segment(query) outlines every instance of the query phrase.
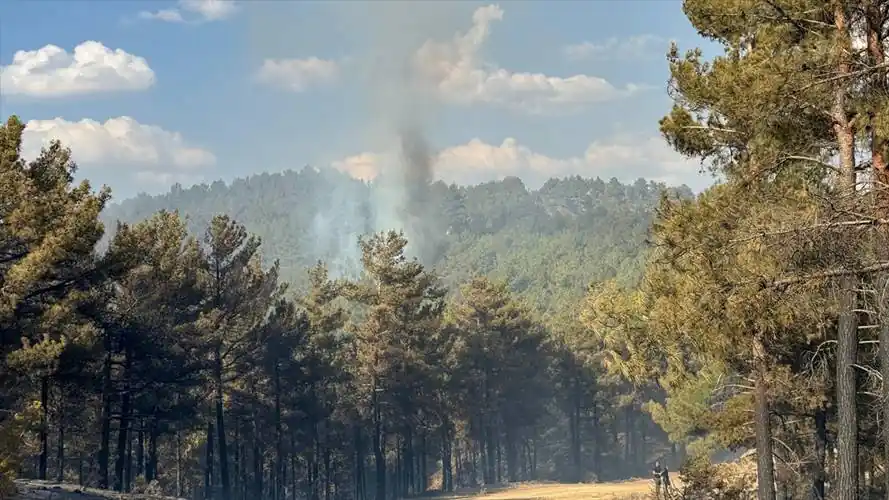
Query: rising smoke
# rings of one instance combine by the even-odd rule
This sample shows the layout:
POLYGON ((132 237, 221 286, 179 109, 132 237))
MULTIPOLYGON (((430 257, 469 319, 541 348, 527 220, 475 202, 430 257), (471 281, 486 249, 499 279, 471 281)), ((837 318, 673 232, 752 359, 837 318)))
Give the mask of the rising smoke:
MULTIPOLYGON (((378 176, 373 181, 369 192, 370 226, 371 231, 403 230, 409 241, 408 252, 427 264, 432 258, 442 231, 435 215, 431 212, 429 187, 434 178, 434 152, 427 135, 434 127, 439 104, 418 66, 417 51, 427 40, 453 36, 464 8, 459 6, 460 2, 425 2, 394 1, 390 2, 333 3, 342 6, 337 14, 360 24, 367 30, 367 43, 354 61, 353 70, 361 83, 361 99, 372 119, 371 125, 365 132, 367 140, 383 159, 378 176)), ((351 245, 330 258, 337 262, 355 262, 357 235, 351 234, 351 245)), ((320 239, 329 238, 330 226, 316 224, 320 239)))
MULTIPOLYGON (((304 172, 308 176, 316 175, 312 205, 324 207, 310 219, 310 232, 301 236, 302 253, 322 256, 335 276, 353 275, 361 269, 357 238, 363 234, 394 229, 404 231, 409 241, 408 253, 426 263, 430 261, 444 231, 437 222, 437 214, 431 212, 429 186, 435 175, 435 150, 430 137, 435 130, 439 106, 433 87, 418 66, 418 51, 428 40, 449 41, 465 24, 475 6, 473 2, 397 0, 393 1, 302 3, 277 2, 252 4, 251 35, 257 47, 257 57, 306 57, 312 55, 335 57, 341 66, 339 92, 348 92, 343 101, 360 107, 355 114, 370 117, 362 123, 341 123, 344 137, 354 138, 354 144, 341 142, 339 154, 343 156, 363 151, 375 152, 379 169, 378 176, 368 185, 360 181, 344 182, 339 173, 321 170, 304 172), (331 34, 340 37, 347 51, 337 56, 324 52, 320 42, 329 39, 331 34)), ((277 120, 285 128, 290 110, 284 108, 277 120)))
POLYGON ((442 36, 442 21, 457 13, 450 2, 418 2, 397 1, 385 3, 383 8, 374 10, 369 19, 373 25, 371 32, 372 60, 367 97, 372 115, 376 120, 376 132, 381 133, 378 147, 385 152, 381 174, 376 183, 374 205, 378 208, 377 230, 399 229, 404 231, 409 241, 409 251, 423 261, 430 261, 435 245, 437 228, 430 211, 429 187, 434 177, 434 154, 427 135, 435 123, 438 102, 418 66, 417 51, 428 39, 442 36))

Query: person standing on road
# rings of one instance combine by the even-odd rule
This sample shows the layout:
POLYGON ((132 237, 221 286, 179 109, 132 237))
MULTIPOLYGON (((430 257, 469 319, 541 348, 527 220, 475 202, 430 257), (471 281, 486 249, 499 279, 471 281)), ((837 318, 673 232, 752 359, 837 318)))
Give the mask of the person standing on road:
POLYGON ((655 485, 656 498, 660 499, 660 493, 663 476, 663 469, 662 469, 659 461, 656 461, 653 468, 652 473, 653 478, 655 485))
POLYGON ((667 466, 665 465, 661 474, 662 478, 662 482, 664 489, 664 497, 669 499, 670 495, 671 483, 669 476, 669 471, 667 466))

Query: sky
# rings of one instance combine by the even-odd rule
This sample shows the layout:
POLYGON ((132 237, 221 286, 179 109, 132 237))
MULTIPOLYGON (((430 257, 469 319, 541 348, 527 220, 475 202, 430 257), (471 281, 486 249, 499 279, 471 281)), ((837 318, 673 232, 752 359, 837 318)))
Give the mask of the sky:
POLYGON ((372 179, 398 162, 398 139, 405 129, 422 136, 431 149, 434 178, 465 185, 518 175, 530 189, 538 187, 548 178, 576 175, 633 181, 640 177, 701 190, 712 182, 695 161, 678 156, 660 137, 657 122, 670 108, 666 54, 672 40, 683 50, 706 45, 682 13, 680 0, 470 1, 235 1, 213 0, 135 1, 6 1, 0 21, 0 107, 4 117, 15 113, 27 124, 22 153, 32 159, 46 142, 56 138, 71 147, 81 177, 111 187, 115 199, 166 192, 174 182, 185 186, 311 166, 336 168, 358 178, 372 179))

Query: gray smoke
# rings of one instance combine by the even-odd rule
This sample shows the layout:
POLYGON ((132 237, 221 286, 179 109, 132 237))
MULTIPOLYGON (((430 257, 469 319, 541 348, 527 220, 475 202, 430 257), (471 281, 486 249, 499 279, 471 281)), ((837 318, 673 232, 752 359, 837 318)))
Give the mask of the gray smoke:
MULTIPOLYGON (((358 95, 348 95, 346 101, 358 103, 360 112, 370 118, 363 123, 343 123, 343 131, 360 130, 359 145, 342 144, 342 155, 371 151, 385 158, 380 174, 369 186, 356 181, 345 189, 342 182, 330 182, 343 192, 318 192, 311 195, 325 207, 311 219, 311 231, 302 238, 309 251, 326 260, 335 275, 353 275, 360 270, 357 237, 362 234, 393 229, 404 231, 409 241, 408 252, 426 262, 430 260, 442 231, 437 228, 430 210, 429 186, 434 177, 434 150, 428 135, 435 127, 438 103, 416 68, 416 52, 428 40, 448 40, 464 26, 474 6, 463 2, 397 0, 366 2, 328 2, 314 7, 333 14, 330 25, 319 30, 317 22, 305 16, 298 3, 276 2, 255 4, 251 21, 251 36, 256 42, 259 57, 269 57, 269 48, 286 53, 289 47, 318 46, 317 38, 333 33, 348 43, 349 52, 344 54, 341 91, 348 89, 358 95)), ((285 55, 304 57, 306 53, 285 55)))
POLYGON ((401 161, 404 166, 402 182, 405 194, 400 212, 400 219, 413 251, 421 261, 428 262, 432 259, 439 228, 431 208, 432 199, 429 187, 433 180, 433 155, 420 127, 403 129, 400 135, 401 161))
POLYGON ((457 30, 461 9, 458 2, 421 2, 396 1, 363 3, 369 10, 360 9, 365 24, 371 26, 367 57, 365 99, 374 121, 369 131, 371 142, 388 159, 374 185, 373 205, 376 213, 375 230, 403 230, 409 241, 408 252, 427 262, 431 259, 439 232, 430 209, 429 187, 434 178, 434 151, 426 134, 435 126, 438 103, 416 67, 416 51, 429 39, 451 38, 457 30))

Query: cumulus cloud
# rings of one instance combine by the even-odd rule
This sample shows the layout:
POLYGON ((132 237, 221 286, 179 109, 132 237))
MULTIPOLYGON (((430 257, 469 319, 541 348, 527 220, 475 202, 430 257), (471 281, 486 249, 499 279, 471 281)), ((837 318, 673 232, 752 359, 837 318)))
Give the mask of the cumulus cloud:
POLYGON ((171 179, 199 177, 201 168, 214 165, 217 159, 210 151, 188 143, 178 132, 171 132, 157 126, 141 124, 131 117, 122 116, 109 119, 103 123, 88 119, 73 122, 58 118, 46 120, 31 120, 27 122, 23 137, 23 155, 27 158, 35 158, 39 153, 40 149, 52 140, 59 140, 65 145, 71 145, 74 160, 82 167, 111 167, 128 169, 136 175, 137 180, 156 179, 159 183, 171 179))
POLYGON ((139 11, 139 19, 154 20, 176 23, 198 23, 218 21, 231 17, 239 8, 234 0, 179 0, 178 7, 158 10, 159 11, 139 11))
POLYGON ((304 59, 266 59, 263 63, 256 75, 257 81, 275 87, 295 92, 302 92, 313 86, 330 83, 337 79, 339 72, 338 62, 311 57, 304 59))
POLYGON ((3 94, 49 98, 101 92, 146 90, 155 83, 155 74, 144 58, 129 53, 119 48, 113 50, 97 41, 85 41, 75 47, 72 54, 55 45, 49 44, 37 50, 29 51, 21 50, 14 54, 12 63, 0 68, 0 86, 3 94))
MULTIPOLYGON (((700 169, 697 162, 685 158, 674 151, 659 137, 644 137, 625 135, 602 141, 592 141, 581 155, 559 158, 536 152, 512 138, 506 138, 498 145, 474 139, 464 144, 444 149, 436 155, 434 167, 437 179, 464 184, 483 182, 511 176, 521 177, 530 187, 539 186, 549 178, 576 175, 606 178, 616 177, 623 181, 631 181, 640 177, 675 185, 685 183, 694 188, 701 188, 709 184, 709 180, 698 173, 700 169)), ((332 166, 357 178, 370 180, 385 172, 387 165, 394 165, 397 160, 378 153, 364 153, 333 162, 332 166)))
POLYGON ((661 37, 649 34, 643 34, 621 39, 613 37, 601 42, 596 43, 588 41, 563 47, 562 51, 564 56, 569 60, 602 59, 638 59, 658 54, 658 49, 665 53, 668 41, 661 37))
POLYGON ((464 33, 458 33, 448 42, 427 41, 418 49, 415 60, 416 66, 424 81, 432 87, 440 97, 448 101, 461 104, 485 103, 524 111, 537 114, 557 111, 578 110, 579 105, 611 100, 629 95, 642 87, 634 85, 618 88, 603 78, 581 74, 565 77, 550 76, 541 73, 513 72, 481 61, 480 50, 489 37, 492 23, 503 19, 504 11, 497 5, 489 5, 475 10, 472 19, 472 27, 464 33))

